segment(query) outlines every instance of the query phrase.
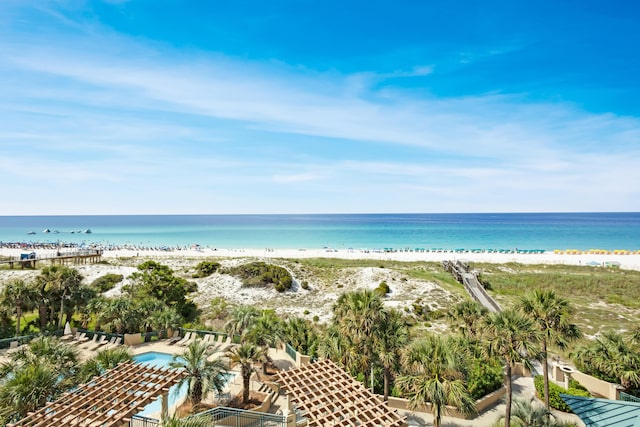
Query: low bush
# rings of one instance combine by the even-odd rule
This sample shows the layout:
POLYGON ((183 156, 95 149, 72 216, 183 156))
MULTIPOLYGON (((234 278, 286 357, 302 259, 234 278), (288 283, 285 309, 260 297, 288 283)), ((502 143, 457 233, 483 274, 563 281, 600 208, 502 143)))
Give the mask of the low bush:
POLYGON ((382 281, 379 285, 375 290, 375 292, 379 294, 381 297, 385 296, 391 292, 391 290, 389 286, 386 282, 387 281, 382 281))
POLYGON ((196 271, 192 277, 197 278, 202 278, 207 277, 214 273, 221 267, 220 263, 213 261, 201 261, 196 267, 196 271))
MULTIPOLYGON (((585 397, 591 397, 591 395, 584 387, 574 380, 570 380, 569 389, 567 390, 550 381, 549 384, 549 403, 552 408, 565 412, 572 413, 571 409, 559 395, 562 394, 585 397)), ((544 401, 544 381, 542 375, 536 375, 534 378, 534 383, 536 391, 539 397, 544 401)))
POLYGON ((291 288, 293 281, 291 274, 285 268, 261 262, 250 263, 231 268, 228 273, 239 278, 243 281, 243 286, 252 287, 266 287, 273 285, 278 292, 282 292, 291 288))
POLYGON ((97 278, 91 283, 91 287, 95 289, 100 293, 106 292, 114 288, 116 284, 117 284, 123 281, 124 277, 123 275, 115 274, 107 274, 97 278))
POLYGON ((503 385, 503 366, 496 360, 489 362, 480 359, 476 359, 471 362, 467 375, 467 388, 472 397, 477 400, 498 389, 503 385))

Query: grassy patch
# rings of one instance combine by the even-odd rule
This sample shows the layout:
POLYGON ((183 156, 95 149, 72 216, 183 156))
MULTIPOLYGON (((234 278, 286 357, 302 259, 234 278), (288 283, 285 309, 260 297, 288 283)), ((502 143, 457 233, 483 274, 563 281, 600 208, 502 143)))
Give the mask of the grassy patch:
POLYGON ((493 264, 474 264, 473 268, 481 273, 482 279, 490 285, 490 293, 504 306, 513 306, 520 296, 533 289, 552 290, 572 303, 576 310, 576 323, 580 325, 586 334, 593 334, 603 329, 630 329, 637 321, 640 310, 640 272, 613 268, 597 268, 582 266, 548 265, 493 264))

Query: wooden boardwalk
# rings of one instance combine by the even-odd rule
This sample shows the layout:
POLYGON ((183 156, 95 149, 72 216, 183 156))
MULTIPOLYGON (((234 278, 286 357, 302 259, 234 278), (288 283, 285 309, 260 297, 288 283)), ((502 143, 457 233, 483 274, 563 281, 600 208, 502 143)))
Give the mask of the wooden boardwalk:
POLYGON ((53 265, 81 265, 89 263, 96 263, 101 261, 103 251, 98 249, 87 249, 70 252, 58 252, 54 255, 44 256, 37 256, 35 252, 30 252, 28 257, 20 256, 22 257, 10 260, 0 260, 0 265, 9 265, 9 269, 13 269, 15 265, 20 265, 20 269, 29 268, 36 268, 38 262, 46 261, 53 265))
POLYGON ((491 297, 488 294, 482 285, 478 280, 476 274, 471 272, 469 267, 466 263, 459 261, 443 261, 442 264, 444 269, 454 275, 457 281, 461 283, 472 298, 481 304, 491 312, 500 312, 501 309, 495 300, 491 297))

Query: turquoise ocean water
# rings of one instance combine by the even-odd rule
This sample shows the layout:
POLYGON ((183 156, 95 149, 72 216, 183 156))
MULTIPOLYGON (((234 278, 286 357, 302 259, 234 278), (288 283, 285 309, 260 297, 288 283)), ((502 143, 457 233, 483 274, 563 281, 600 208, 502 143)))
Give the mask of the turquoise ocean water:
POLYGON ((183 247, 199 244, 204 247, 219 248, 302 248, 311 249, 327 247, 337 249, 387 248, 500 249, 621 249, 640 250, 640 213, 483 213, 479 214, 367 214, 319 215, 165 215, 115 216, 0 216, 0 242, 61 242, 78 244, 123 245, 183 247), (91 229, 91 235, 82 232, 91 229), (51 233, 42 233, 47 228, 51 233))

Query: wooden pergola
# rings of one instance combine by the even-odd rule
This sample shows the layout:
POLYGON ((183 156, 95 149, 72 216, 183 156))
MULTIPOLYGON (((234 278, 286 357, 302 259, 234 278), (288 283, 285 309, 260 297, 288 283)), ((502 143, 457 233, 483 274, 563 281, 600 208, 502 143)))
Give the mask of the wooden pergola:
POLYGON ((74 426, 91 427, 118 427, 128 424, 132 416, 140 412, 148 404, 158 397, 163 395, 165 405, 170 387, 178 383, 184 376, 186 372, 179 370, 158 368, 132 362, 126 362, 119 365, 88 383, 80 386, 75 390, 65 394, 57 400, 49 403, 44 407, 15 423, 7 426, 54 427, 74 426))
POLYGON ((310 364, 294 370, 279 372, 277 376, 283 390, 287 391, 290 402, 303 412, 308 419, 308 427, 332 426, 391 427, 401 427, 406 426, 406 418, 399 415, 396 411, 391 409, 382 401, 330 360, 325 360, 310 364))

